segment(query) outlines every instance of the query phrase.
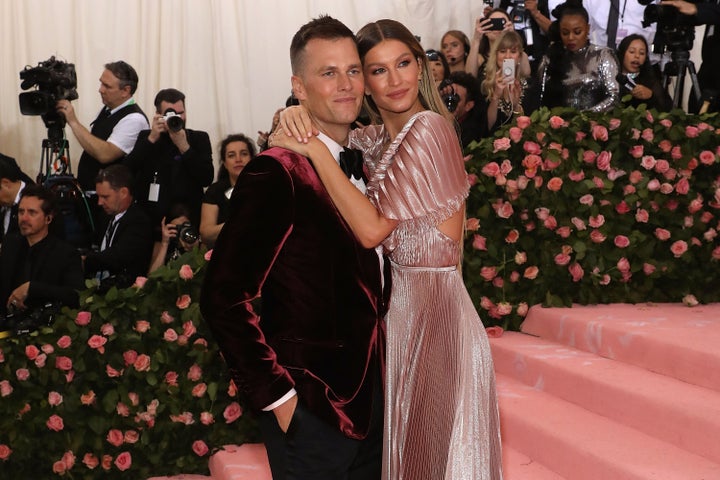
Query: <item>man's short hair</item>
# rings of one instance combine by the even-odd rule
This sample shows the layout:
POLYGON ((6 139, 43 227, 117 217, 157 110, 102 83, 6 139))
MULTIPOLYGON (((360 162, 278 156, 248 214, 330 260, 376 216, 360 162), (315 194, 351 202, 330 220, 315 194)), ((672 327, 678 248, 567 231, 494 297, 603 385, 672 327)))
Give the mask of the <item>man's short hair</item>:
POLYGON ((450 74, 449 78, 452 82, 465 88, 467 92, 466 102, 472 101, 477 103, 480 97, 479 85, 475 77, 470 73, 457 71, 450 74))
POLYGON ((10 157, 0 154, 0 179, 6 179, 12 182, 15 182, 22 179, 23 175, 21 170, 14 159, 10 157))
POLYGON ((37 184, 25 186, 20 194, 20 200, 26 197, 35 197, 41 200, 41 209, 45 215, 54 215, 57 201, 55 194, 45 186, 37 184))
POLYGON ((179 101, 185 101, 185 95, 177 89, 171 88, 167 88, 159 91, 156 95, 154 101, 154 105, 156 109, 156 112, 160 113, 160 106, 162 102, 165 102, 173 104, 179 101))
POLYGON ((132 175, 130 170, 127 166, 120 164, 115 164, 100 170, 94 182, 97 183, 107 182, 113 190, 119 190, 124 187, 129 189, 132 194, 132 175))
POLYGON ((139 79, 135 69, 127 63, 123 61, 118 61, 105 64, 104 68, 110 71, 113 75, 119 79, 119 86, 121 89, 129 85, 130 87, 131 94, 134 94, 137 88, 139 79))
POLYGON ((293 37, 290 48, 290 56, 292 72, 295 76, 302 70, 304 57, 304 51, 306 46, 309 41, 314 39, 335 40, 345 38, 349 38, 356 42, 354 34, 348 27, 338 20, 328 15, 321 15, 302 26, 293 37))

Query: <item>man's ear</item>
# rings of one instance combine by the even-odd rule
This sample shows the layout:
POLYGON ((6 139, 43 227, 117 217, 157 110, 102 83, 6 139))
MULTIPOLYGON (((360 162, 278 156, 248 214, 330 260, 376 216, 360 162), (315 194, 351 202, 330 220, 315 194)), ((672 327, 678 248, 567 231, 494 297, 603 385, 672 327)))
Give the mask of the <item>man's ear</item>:
POLYGON ((467 101, 465 105, 465 112, 463 113, 468 113, 475 105, 475 101, 467 101))
POLYGON ((293 75, 291 78, 292 94, 299 100, 306 100, 307 96, 303 80, 299 76, 293 75))
POLYGON ((45 218, 46 224, 50 224, 53 220, 54 217, 53 214, 49 214, 45 216, 45 218))

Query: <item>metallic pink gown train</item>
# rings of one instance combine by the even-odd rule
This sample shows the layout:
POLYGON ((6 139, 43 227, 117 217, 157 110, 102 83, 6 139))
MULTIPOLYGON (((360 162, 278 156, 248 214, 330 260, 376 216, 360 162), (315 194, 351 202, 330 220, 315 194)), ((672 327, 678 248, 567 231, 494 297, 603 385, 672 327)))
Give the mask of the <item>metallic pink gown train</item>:
POLYGON ((392 291, 387 321, 387 362, 383 478, 390 480, 502 480, 500 428, 492 357, 485 330, 468 294, 457 266, 460 260, 461 245, 441 232, 437 226, 463 207, 468 191, 468 183, 457 135, 448 121, 438 114, 426 110, 412 117, 388 147, 389 137, 382 126, 372 126, 352 133, 351 145, 363 149, 370 175, 367 195, 384 217, 400 220, 398 226, 382 244, 392 263, 392 291))

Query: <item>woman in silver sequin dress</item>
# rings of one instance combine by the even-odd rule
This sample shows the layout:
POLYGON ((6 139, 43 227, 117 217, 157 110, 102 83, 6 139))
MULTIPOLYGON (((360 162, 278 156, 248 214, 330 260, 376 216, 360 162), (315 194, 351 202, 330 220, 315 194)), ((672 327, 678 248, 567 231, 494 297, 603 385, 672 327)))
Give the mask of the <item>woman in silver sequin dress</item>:
POLYGON ((381 243, 391 263, 392 291, 387 318, 386 390, 383 478, 395 480, 502 480, 502 461, 498 409, 492 357, 484 327, 466 289, 458 267, 462 251, 464 208, 469 187, 458 136, 433 80, 423 49, 409 30, 394 20, 381 20, 362 27, 357 36, 371 116, 379 117, 383 123, 351 131, 350 145, 363 151, 369 178, 366 197, 351 185, 326 147, 314 137, 305 146, 289 136, 273 144, 287 147, 309 157, 338 209, 362 244, 368 248, 381 243))
POLYGON ((582 111, 607 112, 619 103, 619 86, 616 78, 619 70, 618 62, 614 53, 611 49, 594 45, 589 42, 589 17, 580 0, 569 0, 552 11, 557 20, 551 28, 557 29, 554 33, 555 40, 548 49, 539 69, 541 88, 541 104, 550 107, 562 106, 575 108, 582 111))

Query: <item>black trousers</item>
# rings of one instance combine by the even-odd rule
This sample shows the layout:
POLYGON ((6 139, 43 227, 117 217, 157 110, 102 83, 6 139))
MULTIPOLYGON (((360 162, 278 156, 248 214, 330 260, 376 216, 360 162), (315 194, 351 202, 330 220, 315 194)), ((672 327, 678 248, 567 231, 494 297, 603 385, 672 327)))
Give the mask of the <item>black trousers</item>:
POLYGON ((370 431, 366 439, 358 440, 347 438, 336 427, 323 421, 307 410, 300 399, 287 432, 281 432, 273 412, 262 412, 259 423, 265 443, 274 480, 380 480, 381 474, 383 424, 383 391, 379 384, 375 390, 377 394, 373 401, 370 431))

